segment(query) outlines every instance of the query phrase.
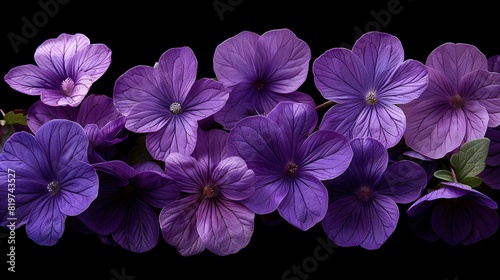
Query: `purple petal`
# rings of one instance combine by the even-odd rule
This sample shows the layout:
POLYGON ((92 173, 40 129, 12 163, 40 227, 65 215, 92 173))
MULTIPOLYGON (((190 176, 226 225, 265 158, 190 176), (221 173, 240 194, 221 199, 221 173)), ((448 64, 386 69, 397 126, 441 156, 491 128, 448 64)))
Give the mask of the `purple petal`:
POLYGON ((168 108, 172 102, 179 102, 179 100, 174 100, 166 93, 168 92, 163 78, 154 67, 146 66, 136 66, 128 70, 117 79, 114 86, 113 97, 115 108, 123 115, 128 116, 132 108, 137 104, 144 101, 149 101, 168 108))
POLYGON ((465 124, 466 130, 465 135, 463 139, 464 143, 474 139, 483 138, 485 134, 488 127, 488 121, 489 119, 487 110, 482 106, 474 101, 470 101, 463 107, 463 111, 465 115, 465 124))
POLYGON ((75 107, 67 106, 51 106, 47 105, 41 101, 37 101, 30 106, 28 110, 27 119, 27 123, 31 131, 34 133, 45 123, 53 119, 65 119, 75 121, 77 120, 79 109, 75 107))
POLYGON ((206 78, 202 78, 194 83, 191 89, 185 98, 185 102, 182 104, 184 113, 190 113, 196 120, 200 120, 210 116, 222 109, 228 99, 229 94, 225 86, 221 82, 206 78))
POLYGON ((161 74, 166 91, 171 99, 171 102, 183 102, 190 91, 195 81, 197 72, 198 63, 192 50, 188 47, 182 47, 178 48, 172 48, 164 52, 159 59, 157 70, 161 74))
POLYGON ((138 199, 152 206, 157 208, 161 208, 167 204, 179 198, 179 190, 175 184, 174 181, 167 177, 163 172, 161 173, 151 170, 141 170, 135 177, 131 178, 131 183, 139 189, 138 195, 138 199))
POLYGON ((79 33, 75 34, 70 34, 62 33, 56 38, 49 39, 45 41, 36 49, 34 58, 36 62, 40 67, 51 70, 55 73, 60 73, 61 75, 65 73, 65 69, 70 69, 70 65, 75 54, 90 45, 90 40, 84 35, 79 33))
POLYGON ((421 166, 414 162, 407 160, 401 160, 390 165, 385 171, 383 175, 383 179, 380 184, 376 188, 376 192, 387 196, 394 200, 397 203, 409 203, 418 199, 427 185, 427 174, 421 166))
POLYGON ((132 107, 127 117, 126 118, 125 127, 129 130, 136 133, 143 133, 156 132, 165 127, 169 123, 173 121, 177 116, 170 112, 168 110, 164 105, 153 102, 145 101, 140 103, 139 103, 132 107))
POLYGON ((353 156, 353 152, 348 140, 348 139, 339 133, 333 131, 321 130, 313 133, 304 141, 297 153, 297 164, 299 167, 300 172, 303 172, 313 176, 321 180, 333 179, 343 173, 348 167, 353 156))
POLYGON ((8 73, 4 77, 4 79, 11 88, 24 94, 31 95, 41 95, 45 92, 51 92, 55 95, 60 95, 60 79, 53 73, 47 70, 34 65, 22 65, 10 69, 8 73))
POLYGON ((315 85, 323 97, 337 103, 345 103, 349 104, 364 101, 365 94, 368 90, 369 82, 369 73, 365 66, 359 57, 354 54, 349 50, 341 48, 333 48, 320 55, 314 62, 312 68, 315 85))
POLYGON ((156 132, 148 133, 146 137, 146 147, 153 157, 158 160, 164 160, 169 153, 176 152, 187 154, 191 154, 194 150, 196 143, 198 126, 196 120, 185 114, 184 116, 171 118, 168 124, 156 132))
POLYGON ((33 207, 28 218, 26 225, 26 231, 29 238, 39 245, 48 246, 55 245, 63 235, 65 228, 65 222, 66 216, 60 212, 57 204, 54 199, 44 199, 32 206, 33 207))
POLYGON ((349 139, 355 138, 352 133, 354 125, 358 122, 358 117, 365 108, 359 104, 355 103, 346 103, 344 104, 336 104, 331 107, 327 111, 323 116, 319 125, 319 130, 332 130, 341 133, 349 139))
POLYGON ((255 214, 239 203, 224 199, 215 202, 210 200, 202 200, 196 213, 197 228, 200 238, 208 250, 217 255, 224 256, 236 253, 248 245, 252 236, 254 228, 254 220, 255 214))
POLYGON ((255 191, 243 203, 253 212, 257 214, 268 214, 276 210, 287 194, 292 186, 292 182, 286 178, 282 177, 274 172, 269 174, 265 173, 255 173, 255 191))
POLYGON ((493 72, 500 73, 500 55, 494 55, 490 57, 489 57, 487 61, 488 66, 488 70, 493 72))
POLYGON ((449 108, 448 104, 443 103, 441 99, 427 99, 418 104, 416 108, 407 112, 407 126, 404 135, 405 143, 414 150, 430 158, 436 159, 441 158, 447 153, 458 147, 462 143, 467 129, 463 126, 466 122, 465 115, 462 110, 449 108))
POLYGON ((278 205, 278 210, 281 216, 292 225, 304 231, 308 230, 324 218, 328 205, 328 193, 326 187, 316 178, 307 174, 301 174, 300 177, 291 177, 286 179, 286 187, 288 191, 282 202, 278 205))
POLYGON ((182 256, 189 256, 198 254, 207 249, 201 240, 197 230, 197 220, 196 218, 199 205, 199 201, 196 195, 191 195, 175 201, 165 206, 161 211, 159 215, 159 219, 160 227, 163 239, 170 245, 175 247, 182 256))
POLYGON ((113 99, 105 95, 91 94, 85 98, 80 107, 77 120, 76 121, 84 127, 88 124, 97 124, 100 129, 110 122, 115 120, 122 115, 114 108, 113 99))
POLYGON ((146 204, 138 201, 128 206, 127 216, 124 223, 112 234, 114 240, 122 247, 130 251, 137 253, 143 253, 152 250, 158 243, 160 233, 158 219, 154 211, 146 204))
POLYGON ((219 187, 222 195, 228 199, 233 200, 242 200, 247 198, 255 191, 254 182, 254 172, 248 168, 244 160, 236 156, 232 156, 222 160, 219 163, 212 172, 211 177, 215 185, 219 187))
POLYGON ((226 150, 226 143, 229 133, 226 131, 218 129, 212 129, 207 131, 202 129, 198 128, 198 135, 197 140, 196 147, 192 154, 191 154, 204 168, 211 169, 217 165, 223 159, 227 157, 226 150))
POLYGON ((372 250, 380 248, 393 233, 397 225, 399 217, 399 209, 394 201, 387 197, 379 195, 375 195, 370 203, 362 202, 355 196, 347 196, 334 200, 330 205, 322 223, 323 228, 331 240, 336 244, 343 247, 347 247, 360 246, 365 249, 372 250))
POLYGON ((72 161, 79 161, 88 162, 87 151, 89 142, 82 127, 74 121, 55 119, 48 122, 37 131, 35 137, 40 144, 40 147, 47 153, 47 157, 50 164, 56 170, 60 170, 68 165, 72 161))
POLYGON ((427 67, 431 67, 443 74, 453 87, 457 87, 460 79, 468 73, 478 70, 487 70, 487 58, 482 54, 478 48, 472 45, 460 43, 444 43, 436 48, 429 54, 425 63, 427 67))
POLYGON ((405 104, 419 97, 427 87, 428 83, 428 72, 426 67, 421 62, 413 60, 407 60, 397 67, 391 75, 378 90, 379 98, 388 103, 393 104, 405 104))
POLYGON ((280 102, 267 116, 268 119, 274 121, 280 128, 286 142, 284 145, 290 153, 297 151, 300 146, 313 131, 315 128, 318 121, 318 115, 314 108, 306 104, 289 102, 280 102))
POLYGON ((82 48, 76 52, 72 59, 71 64, 71 69, 76 73, 83 72, 87 74, 91 79, 93 83, 100 78, 107 70, 111 63, 111 51, 106 45, 102 44, 92 44, 82 48))
POLYGON ((463 77, 460 82, 460 89, 462 90, 464 98, 469 102, 469 100, 473 100, 477 103, 486 108, 489 115, 488 127, 495 127, 500 125, 500 73, 487 72, 485 69, 480 71, 476 71, 468 74, 463 77))
POLYGON ((98 195, 99 181, 96 171, 91 165, 84 162, 72 161, 66 167, 59 172, 60 194, 60 198, 58 198, 58 207, 63 214, 70 216, 76 216, 85 210, 98 195))
MULTIPOLYGON (((41 101, 48 105, 53 106, 67 106, 76 107, 80 105, 83 100, 86 96, 93 82, 90 76, 85 73, 77 73, 80 75, 74 79, 72 79, 74 83, 73 88, 69 93, 64 92, 61 88, 61 86, 54 90, 49 89, 41 92, 41 101)), ((66 82, 66 80, 61 80, 61 84, 66 82)))
POLYGON ((228 155, 235 155, 239 156, 245 160, 249 168, 253 170, 258 174, 269 174, 269 172, 281 172, 285 164, 285 160, 280 153, 284 143, 286 143, 279 127, 275 122, 263 116, 252 116, 241 120, 237 124, 229 133, 227 144, 228 155))
POLYGON ((492 166, 496 166, 500 165, 500 126, 497 127, 488 129, 485 134, 485 137, 489 139, 490 143, 488 155, 486 162, 487 164, 492 166))
POLYGON ((217 46, 213 57, 214 71, 219 81, 220 81, 229 88, 231 88, 235 85, 248 80, 248 77, 252 77, 255 73, 253 73, 255 67, 254 65, 255 47, 260 37, 258 34, 248 31, 243 31, 232 37, 227 39, 217 46))
POLYGON ((382 32, 372 31, 364 34, 357 40, 352 49, 353 54, 357 55, 361 60, 365 66, 368 72, 368 77, 371 77, 375 81, 384 81, 387 79, 387 75, 395 68, 403 62, 404 58, 404 51, 400 40, 395 36, 382 32))
POLYGON ((181 191, 189 193, 197 193, 199 189, 203 187, 208 180, 208 169, 202 168, 198 162, 193 157, 183 154, 174 152, 169 154, 165 160, 165 172, 175 183, 181 191))
POLYGON ((295 91, 305 82, 309 69, 309 62, 311 58, 311 52, 308 45, 302 40, 297 38, 295 34, 288 29, 276 29, 264 33, 259 39, 255 47, 255 73, 252 75, 263 75, 266 82, 267 80, 266 88, 272 92, 281 93, 286 93, 295 91))

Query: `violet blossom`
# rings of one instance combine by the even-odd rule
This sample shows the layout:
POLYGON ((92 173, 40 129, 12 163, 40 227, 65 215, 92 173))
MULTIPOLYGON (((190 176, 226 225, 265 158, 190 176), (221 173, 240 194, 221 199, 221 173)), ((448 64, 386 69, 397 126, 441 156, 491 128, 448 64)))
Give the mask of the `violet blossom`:
POLYGON ((238 121, 229 133, 228 144, 228 152, 233 155, 237 155, 243 158, 256 175, 255 185, 256 191, 248 198, 244 202, 251 210, 258 214, 267 214, 277 210, 284 219, 294 226, 302 230, 308 230, 323 219, 328 207, 328 195, 327 190, 322 181, 335 178, 344 172, 348 167, 352 157, 352 150, 346 137, 337 132, 326 130, 314 131, 318 120, 318 115, 312 106, 298 102, 282 101, 266 116, 250 116, 238 121))
POLYGON ((68 34, 62 33, 56 38, 49 39, 43 42, 36 50, 34 56, 36 65, 30 64, 18 66, 13 68, 4 76, 4 80, 15 90, 27 95, 40 96, 42 102, 51 106, 68 106, 75 107, 79 105, 87 94, 92 84, 98 80, 107 70, 111 62, 111 51, 105 44, 91 44, 89 38, 82 34, 68 34))

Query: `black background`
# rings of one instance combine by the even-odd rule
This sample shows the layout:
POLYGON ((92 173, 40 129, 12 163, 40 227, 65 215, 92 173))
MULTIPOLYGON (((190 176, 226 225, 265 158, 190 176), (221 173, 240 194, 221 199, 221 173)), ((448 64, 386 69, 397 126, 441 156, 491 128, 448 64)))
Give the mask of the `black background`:
MULTIPOLYGON (((92 86, 90 93, 111 95, 114 82, 123 72, 136 65, 153 65, 164 51, 173 47, 190 46, 198 58, 198 77, 213 77, 212 58, 216 46, 224 40, 245 30, 261 33, 278 28, 289 28, 311 48, 312 61, 325 51, 345 43, 352 45, 359 29, 361 33, 375 29, 396 35, 402 42, 406 57, 425 62, 428 53, 444 42, 461 42, 475 45, 488 57, 500 53, 500 27, 496 10, 485 1, 454 2, 443 4, 414 0, 390 0, 361 2, 329 1, 252 1, 248 0, 188 1, 155 1, 107 2, 103 1, 61 0, 56 11, 48 15, 37 1, 14 1, 1 9, 1 52, 0 75, 4 75, 14 66, 34 63, 33 56, 36 48, 47 39, 56 37, 61 33, 82 33, 88 36, 92 43, 105 43, 112 51, 112 63, 107 72, 92 86), (31 23, 37 22, 38 26, 23 35, 24 17, 31 23), (14 47, 9 38, 14 35, 25 37, 24 43, 14 47), (387 17, 390 5, 396 5, 398 10, 387 17), (217 12, 214 2, 222 9, 230 8, 217 12)), ((161 239, 154 250, 142 254, 128 252, 121 248, 103 244, 96 236, 84 234, 68 226, 63 236, 56 245, 47 247, 37 245, 27 237, 23 227, 15 231, 16 273, 9 273, 6 261, 9 250, 6 237, 7 229, 0 230, 0 271, 1 279, 18 279, 31 275, 31 279, 137 279, 295 279, 456 279, 499 279, 498 255, 500 251, 500 237, 499 233, 471 246, 451 246, 441 242, 428 242, 416 238, 407 229, 405 211, 408 205, 401 205, 401 215, 398 227, 385 244, 378 250, 370 251, 359 248, 330 248, 329 252, 320 246, 328 240, 319 225, 306 232, 300 231, 285 223, 275 219, 274 215, 257 217, 254 234, 248 246, 235 255, 220 257, 208 252, 193 257, 182 257, 161 239), (294 266, 299 267, 303 274, 290 274, 288 278, 281 277, 294 266)), ((4 81, 0 86, 0 108, 7 112, 14 109, 26 109, 39 98, 15 92, 4 81)), ((310 93, 320 104, 323 100, 316 91, 310 73, 301 90, 310 93)), ((493 191, 492 196, 498 201, 498 194, 493 191)))

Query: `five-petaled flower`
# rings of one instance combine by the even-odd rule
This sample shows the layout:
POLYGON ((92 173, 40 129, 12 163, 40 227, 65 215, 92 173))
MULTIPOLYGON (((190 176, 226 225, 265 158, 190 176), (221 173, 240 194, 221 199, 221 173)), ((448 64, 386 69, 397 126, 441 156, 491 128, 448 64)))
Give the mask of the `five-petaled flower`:
POLYGON ((66 34, 64 33, 55 38, 47 40, 38 47, 35 52, 34 58, 37 65, 30 64, 18 66, 11 69, 4 77, 5 81, 15 90, 28 95, 39 95, 43 103, 52 106, 68 106, 75 107, 79 105, 87 94, 92 84, 100 78, 107 70, 111 62, 111 51, 105 44, 91 44, 89 38, 82 34, 66 34))
POLYGON ((87 157, 88 140, 82 127, 74 121, 56 119, 49 121, 40 127, 34 135, 24 131, 16 132, 7 140, 0 156, 0 178, 7 178, 9 170, 14 170, 16 178, 15 189, 15 213, 9 212, 7 203, 8 195, 7 180, 0 181, 0 211, 1 225, 5 227, 9 222, 9 218, 16 218, 16 228, 25 225, 28 236, 37 244, 50 246, 56 244, 63 234, 67 216, 77 216, 87 209, 91 203, 98 196, 99 183, 98 176, 95 169, 89 164, 87 157))

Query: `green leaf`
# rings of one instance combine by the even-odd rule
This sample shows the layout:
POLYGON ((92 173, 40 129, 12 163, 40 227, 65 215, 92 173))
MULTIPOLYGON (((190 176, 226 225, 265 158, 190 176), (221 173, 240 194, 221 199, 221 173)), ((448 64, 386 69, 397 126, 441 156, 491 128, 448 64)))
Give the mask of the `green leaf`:
POLYGON ((24 114, 20 113, 17 113, 17 114, 12 111, 11 111, 7 113, 6 113, 4 118, 7 124, 14 125, 14 124, 27 125, 27 118, 24 114))
POLYGON ((446 170, 437 170, 434 174, 435 177, 446 181, 452 182, 453 180, 453 178, 451 172, 446 170))
POLYGON ((476 176, 472 177, 467 177, 462 180, 461 183, 470 186, 472 188, 473 188, 477 187, 483 183, 482 179, 476 176))
POLYGON ((450 162, 456 173, 458 182, 462 182, 466 177, 474 177, 483 171, 485 167, 485 161, 488 154, 489 147, 490 141, 488 138, 481 138, 473 140, 464 143, 457 153, 453 154, 450 159, 450 162))

